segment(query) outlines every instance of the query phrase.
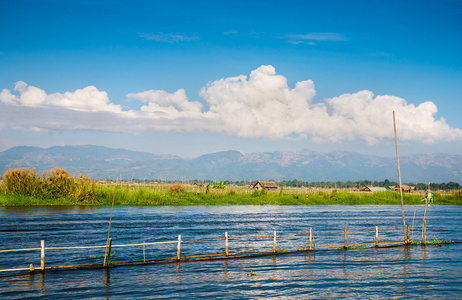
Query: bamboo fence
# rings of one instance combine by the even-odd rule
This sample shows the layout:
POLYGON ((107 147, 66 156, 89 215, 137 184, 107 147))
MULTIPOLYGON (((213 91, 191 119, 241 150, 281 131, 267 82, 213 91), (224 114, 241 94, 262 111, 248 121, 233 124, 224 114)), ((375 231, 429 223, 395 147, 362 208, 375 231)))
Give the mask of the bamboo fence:
MULTIPOLYGON (((131 244, 112 244, 112 239, 108 239, 107 245, 87 246, 61 246, 45 247, 45 241, 41 239, 41 247, 37 248, 10 249, 0 250, 0 255, 3 253, 36 251, 40 250, 40 267, 35 267, 32 263, 27 267, 10 268, 0 270, 0 277, 22 275, 17 272, 26 271, 33 273, 37 270, 44 272, 48 270, 52 271, 65 270, 109 268, 126 265, 136 265, 183 262, 229 259, 282 254, 337 248, 343 249, 360 248, 387 247, 407 243, 402 240, 379 240, 379 232, 388 232, 399 231, 403 229, 379 229, 377 225, 374 230, 347 231, 345 226, 343 231, 314 233, 313 228, 309 228, 309 233, 293 234, 279 234, 275 231, 270 235, 240 236, 229 236, 227 231, 222 237, 183 240, 180 234, 177 240, 139 243, 131 244), (45 253, 51 251, 68 250, 97 249, 106 247, 106 252, 103 263, 64 265, 45 265, 45 253), (204 253, 185 255, 182 245, 186 243, 202 243, 211 241, 225 241, 212 249, 220 248, 225 252, 211 253, 204 253), (111 248, 142 247, 142 259, 125 261, 111 261, 111 248), (244 242, 248 240, 255 240, 272 241, 272 247, 266 244, 262 244, 264 249, 249 251, 230 251, 230 240, 244 242), (146 247, 154 247, 167 244, 176 244, 176 256, 146 258, 146 247), (321 245, 320 241, 327 240, 323 237, 328 236, 343 236, 343 244, 321 245), (287 239, 298 239, 294 242, 300 247, 284 248, 277 248, 279 241, 287 239), (360 234, 362 242, 348 240, 348 234, 352 234, 357 239, 360 234)), ((422 244, 425 244, 426 229, 422 238, 422 244)), ((409 240, 409 227, 408 225, 406 240, 409 240)))

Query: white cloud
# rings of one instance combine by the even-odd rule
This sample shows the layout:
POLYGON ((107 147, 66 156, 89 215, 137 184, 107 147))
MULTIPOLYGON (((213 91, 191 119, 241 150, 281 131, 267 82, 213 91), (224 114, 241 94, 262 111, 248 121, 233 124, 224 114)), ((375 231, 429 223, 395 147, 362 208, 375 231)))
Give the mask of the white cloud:
POLYGON ((347 41, 347 38, 341 34, 328 32, 313 32, 315 33, 301 34, 289 34, 285 36, 289 43, 294 44, 301 44, 316 45, 315 41, 316 42, 335 41, 337 42, 340 41, 347 41))
POLYGON ((15 86, 14 91, 19 92, 19 96, 12 94, 9 90, 5 89, 0 93, 0 101, 8 104, 29 107, 63 107, 67 109, 79 111, 98 111, 121 112, 122 110, 121 105, 111 104, 106 92, 100 91, 95 86, 89 86, 83 89, 79 89, 74 92, 67 92, 63 94, 57 93, 47 95, 45 91, 39 88, 32 86, 28 86, 24 81, 18 81, 15 86))
POLYGON ((238 31, 233 29, 227 31, 226 32, 225 30, 224 35, 234 35, 238 34, 238 31))
POLYGON ((273 66, 260 66, 248 76, 243 75, 220 79, 209 83, 201 90, 200 95, 210 108, 205 112, 202 103, 195 101, 189 101, 185 91, 181 89, 173 93, 160 90, 150 90, 143 92, 126 94, 129 100, 144 103, 139 110, 123 110, 121 106, 110 102, 107 93, 91 86, 71 92, 49 94, 37 87, 29 86, 21 81, 15 84, 14 93, 5 88, 0 94, 0 129, 8 128, 41 132, 76 130, 91 130, 134 133, 145 132, 195 132, 200 131, 221 132, 240 137, 275 139, 310 138, 314 141, 336 143, 352 140, 363 140, 370 144, 374 144, 381 140, 393 138, 392 111, 396 112, 398 136, 401 141, 410 141, 415 140, 427 143, 462 140, 462 129, 449 127, 444 118, 436 120, 437 106, 432 102, 425 102, 417 105, 409 104, 403 99, 395 96, 383 95, 376 96, 370 91, 362 91, 352 94, 344 94, 327 100, 323 103, 312 104, 316 92, 314 84, 311 80, 297 82, 294 88, 290 88, 285 77, 277 74, 273 66))
POLYGON ((190 36, 178 33, 171 33, 167 34, 160 32, 161 33, 154 34, 150 34, 146 33, 140 34, 140 38, 141 37, 148 40, 153 40, 159 42, 165 42, 169 43, 180 42, 185 42, 196 41, 200 40, 199 36, 195 35, 190 36))

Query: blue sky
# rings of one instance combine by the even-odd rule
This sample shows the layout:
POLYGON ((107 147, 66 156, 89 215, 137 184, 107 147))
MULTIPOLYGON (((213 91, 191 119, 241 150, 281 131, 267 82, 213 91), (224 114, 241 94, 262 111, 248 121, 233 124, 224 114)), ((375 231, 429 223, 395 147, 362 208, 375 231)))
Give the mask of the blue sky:
POLYGON ((41 146, 91 144, 156 153, 168 153, 189 157, 217 151, 233 149, 244 152, 263 151, 295 151, 306 149, 329 151, 343 150, 390 156, 394 155, 392 111, 396 111, 401 154, 442 152, 462 154, 462 100, 462 1, 146 1, 1 1, 0 36, 0 151, 19 145, 41 146))

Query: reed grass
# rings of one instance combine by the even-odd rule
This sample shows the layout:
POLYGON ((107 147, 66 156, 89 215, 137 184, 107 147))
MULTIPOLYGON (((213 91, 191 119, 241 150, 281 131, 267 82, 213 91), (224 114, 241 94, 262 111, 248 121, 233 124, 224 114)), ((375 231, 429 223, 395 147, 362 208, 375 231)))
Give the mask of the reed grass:
MULTIPOLYGON (((400 205, 399 194, 393 191, 366 193, 368 192, 354 192, 346 190, 315 190, 285 187, 283 192, 252 191, 244 187, 226 188, 195 187, 178 184, 168 185, 118 185, 113 184, 103 185, 82 174, 75 178, 62 169, 56 168, 39 176, 34 169, 19 169, 7 171, 3 177, 3 182, 0 188, 0 206, 30 206, 53 205, 111 205, 114 198, 116 205, 150 205, 154 206, 167 205, 400 205)), ((458 191, 447 194, 441 194, 435 193, 434 203, 448 205, 462 205, 462 193, 458 191)), ((409 205, 417 205, 422 204, 423 194, 413 193, 404 195, 404 204, 409 205)))

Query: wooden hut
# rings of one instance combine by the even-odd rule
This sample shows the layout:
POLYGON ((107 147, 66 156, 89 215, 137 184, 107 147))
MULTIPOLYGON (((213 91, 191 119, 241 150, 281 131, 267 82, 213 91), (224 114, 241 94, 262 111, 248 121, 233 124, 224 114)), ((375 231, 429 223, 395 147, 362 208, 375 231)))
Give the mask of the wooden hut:
MULTIPOLYGON (((402 187, 403 192, 411 192, 411 187, 408 185, 403 184, 402 187)), ((398 185, 397 184, 394 188, 395 191, 399 192, 400 186, 398 185)))
POLYGON ((386 188, 384 187, 375 187, 366 185, 364 186, 360 189, 360 191, 367 192, 373 192, 386 191, 386 188))
POLYGON ((261 190, 264 188, 268 191, 276 191, 278 190, 278 186, 276 182, 274 181, 257 181, 249 187, 250 189, 257 190, 261 190))

